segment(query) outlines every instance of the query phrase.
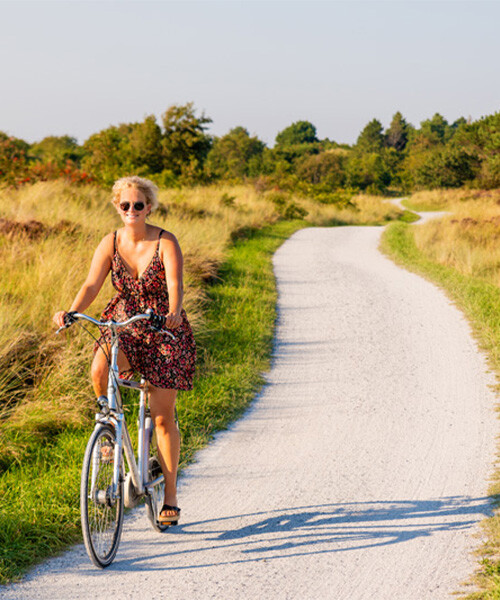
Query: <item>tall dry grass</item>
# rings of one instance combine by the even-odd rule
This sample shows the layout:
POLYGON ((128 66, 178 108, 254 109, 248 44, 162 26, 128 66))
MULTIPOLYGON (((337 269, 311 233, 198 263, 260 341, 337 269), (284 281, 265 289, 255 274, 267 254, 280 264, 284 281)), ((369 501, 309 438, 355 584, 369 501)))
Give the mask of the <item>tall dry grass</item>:
POLYGON ((484 192, 476 190, 450 190, 435 192, 421 192, 410 199, 411 205, 433 205, 440 209, 444 209, 450 213, 438 221, 432 220, 414 229, 414 237, 417 247, 426 257, 443 265, 452 267, 464 275, 480 278, 496 286, 500 286, 500 190, 492 190, 484 192))
POLYGON ((405 200, 404 204, 413 210, 420 211, 431 211, 452 210, 457 206, 461 204, 466 204, 475 203, 480 206, 484 203, 497 202, 499 193, 499 190, 482 190, 462 188, 456 189, 446 189, 426 190, 414 193, 411 197, 405 200))
POLYGON ((308 199, 302 198, 301 205, 309 212, 305 219, 312 224, 318 226, 345 225, 368 225, 383 224, 392 220, 396 220, 402 216, 402 211, 388 200, 383 199, 379 196, 375 196, 360 194, 352 198, 351 202, 351 206, 340 207, 334 204, 328 205, 323 205, 308 199))

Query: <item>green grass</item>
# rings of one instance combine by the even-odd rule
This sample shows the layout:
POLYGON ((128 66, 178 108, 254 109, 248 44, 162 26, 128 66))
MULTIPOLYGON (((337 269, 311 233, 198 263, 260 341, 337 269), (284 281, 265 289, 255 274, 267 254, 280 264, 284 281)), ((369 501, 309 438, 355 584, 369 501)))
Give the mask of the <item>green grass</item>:
MULTIPOLYGON (((406 224, 394 223, 387 227, 382 238, 381 249, 396 262, 412 271, 422 275, 441 286, 460 309, 464 312, 472 326, 475 336, 483 350, 486 351, 490 365, 497 375, 497 381, 500 381, 500 288, 484 280, 463 274, 451 267, 433 261, 423 255, 415 244, 412 228, 406 224)), ((483 589, 467 596, 470 600, 500 600, 500 516, 495 516, 485 520, 483 524, 488 540, 480 551, 482 556, 480 571, 474 576, 475 582, 483 589)), ((492 498, 498 507, 500 499, 500 473, 497 472, 489 490, 492 498)), ((497 392, 500 391, 500 385, 497 385, 497 392)))
MULTIPOLYGON (((224 428, 244 411, 262 384, 262 373, 269 368, 275 319, 276 292, 271 260, 273 253, 293 232, 308 225, 302 221, 281 221, 257 231, 248 231, 245 237, 235 241, 219 272, 219 281, 208 289, 203 330, 198 336, 199 359, 197 376, 193 391, 180 394, 178 403, 180 424, 183 442, 181 465, 186 465, 197 450, 207 444, 214 432, 224 428)), ((0 584, 16 580, 37 562, 60 551, 81 538, 79 518, 79 489, 80 471, 85 445, 93 427, 88 420, 83 427, 70 427, 52 439, 50 445, 38 445, 29 460, 14 463, 0 476, 0 584)))
POLYGON ((412 202, 412 198, 406 198, 402 201, 402 205, 410 211, 427 212, 434 212, 438 211, 445 210, 446 205, 439 206, 434 203, 422 201, 418 202, 412 202))
MULTIPOLYGON (((404 210, 403 213, 399 219, 400 222, 407 223, 413 223, 419 220, 420 219, 419 215, 415 214, 416 213, 411 211, 413 210, 404 210)), ((403 204, 406 205, 405 201, 403 201, 403 204)))

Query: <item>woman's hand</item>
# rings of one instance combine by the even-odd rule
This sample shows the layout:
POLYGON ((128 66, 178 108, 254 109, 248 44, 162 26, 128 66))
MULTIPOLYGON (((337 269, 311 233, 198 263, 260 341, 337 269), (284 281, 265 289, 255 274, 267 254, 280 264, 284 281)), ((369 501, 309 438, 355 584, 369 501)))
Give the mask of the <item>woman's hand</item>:
POLYGON ((182 322, 182 318, 180 314, 170 312, 166 315, 165 326, 166 328, 170 329, 174 329, 178 327, 182 322))
POLYGON ((54 315, 53 319, 54 323, 60 328, 65 326, 65 321, 64 319, 67 313, 66 311, 59 311, 54 315))

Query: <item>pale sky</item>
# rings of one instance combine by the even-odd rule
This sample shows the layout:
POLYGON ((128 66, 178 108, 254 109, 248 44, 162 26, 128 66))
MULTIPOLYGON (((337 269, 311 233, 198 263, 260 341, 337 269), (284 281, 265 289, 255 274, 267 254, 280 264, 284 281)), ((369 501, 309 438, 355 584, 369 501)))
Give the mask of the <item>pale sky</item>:
POLYGON ((376 117, 387 127, 398 109, 414 125, 440 111, 450 122, 462 116, 475 119, 500 110, 500 2, 466 1, 295 1, 182 1, 18 1, 0 1, 0 130, 33 143, 48 135, 72 135, 80 141, 108 126, 141 120, 150 113, 160 117, 168 106, 193 101, 197 109, 213 119, 209 132, 219 136, 240 124, 272 146, 276 134, 296 120, 310 120, 317 128, 319 137, 352 144, 368 121, 376 117))

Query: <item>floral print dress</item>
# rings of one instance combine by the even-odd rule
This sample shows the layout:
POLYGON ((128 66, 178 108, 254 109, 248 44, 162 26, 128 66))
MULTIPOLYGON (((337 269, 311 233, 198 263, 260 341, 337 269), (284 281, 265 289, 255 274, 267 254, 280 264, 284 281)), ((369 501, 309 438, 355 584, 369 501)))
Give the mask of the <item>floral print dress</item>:
MULTIPOLYGON (((172 331, 176 338, 175 342, 167 334, 153 331, 146 321, 140 321, 120 330, 120 347, 129 361, 131 367, 156 387, 181 390, 192 390, 196 356, 196 348, 193 334, 184 309, 181 310, 182 323, 172 331)), ((107 305, 101 317, 102 320, 124 321, 134 315, 143 313, 150 307, 156 314, 165 315, 169 312, 169 300, 164 266, 159 254, 161 231, 153 258, 141 277, 135 279, 127 269, 118 251, 115 231, 114 238, 114 254, 112 262, 112 284, 118 292, 107 305)), ((110 334, 107 330, 102 333, 99 343, 110 343, 110 334)), ((99 347, 96 343, 95 350, 99 347)))

